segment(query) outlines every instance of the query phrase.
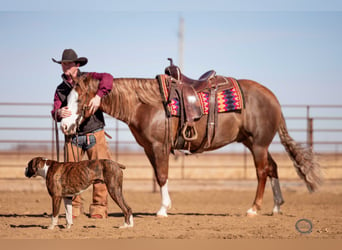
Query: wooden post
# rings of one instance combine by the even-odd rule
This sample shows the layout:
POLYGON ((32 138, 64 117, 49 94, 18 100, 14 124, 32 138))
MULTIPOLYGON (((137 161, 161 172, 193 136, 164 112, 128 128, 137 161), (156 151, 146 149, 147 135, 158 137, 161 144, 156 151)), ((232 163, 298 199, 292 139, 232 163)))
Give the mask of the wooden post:
POLYGON ((243 155, 244 167, 244 180, 247 180, 247 151, 245 146, 244 149, 243 155))
POLYGON ((312 150, 313 148, 313 118, 308 118, 307 121, 307 144, 312 150))
MULTIPOLYGON (((55 151, 56 149, 59 145, 55 144, 58 142, 55 142, 55 122, 53 118, 52 121, 52 141, 51 145, 52 149, 51 155, 51 159, 54 160, 55 151), (54 147, 57 146, 56 148, 54 147)), ((57 154, 57 160, 59 156, 57 154)))

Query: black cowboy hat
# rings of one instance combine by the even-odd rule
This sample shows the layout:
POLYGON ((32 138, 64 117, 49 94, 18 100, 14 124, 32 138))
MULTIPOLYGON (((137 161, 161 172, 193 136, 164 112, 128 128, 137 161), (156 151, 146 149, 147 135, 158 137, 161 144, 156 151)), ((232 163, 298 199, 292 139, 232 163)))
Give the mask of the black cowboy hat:
POLYGON ((73 62, 77 63, 81 66, 85 66, 83 65, 87 64, 88 60, 86 57, 78 57, 76 53, 73 49, 66 49, 63 51, 62 58, 60 61, 58 61, 53 58, 52 59, 53 62, 60 64, 63 62, 73 62))

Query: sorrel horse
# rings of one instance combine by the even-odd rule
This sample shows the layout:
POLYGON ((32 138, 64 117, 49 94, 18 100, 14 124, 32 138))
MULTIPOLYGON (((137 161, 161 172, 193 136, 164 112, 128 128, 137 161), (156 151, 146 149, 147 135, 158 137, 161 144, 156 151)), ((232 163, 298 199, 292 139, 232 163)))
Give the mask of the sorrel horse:
MULTIPOLYGON (((281 141, 291 159, 298 174, 304 181, 309 191, 315 191, 321 182, 321 173, 320 166, 315 160, 311 150, 300 145, 291 138, 288 132, 279 102, 271 91, 257 82, 250 80, 237 80, 244 94, 245 102, 245 108, 240 112, 218 113, 217 128, 213 141, 207 151, 217 149, 233 142, 243 143, 251 152, 253 156, 258 181, 255 198, 251 208, 247 211, 247 215, 256 215, 261 208, 267 176, 270 178, 274 201, 273 213, 280 213, 280 207, 284 202, 281 191, 278 177, 277 166, 268 149, 277 131, 281 141)), ((167 217, 167 211, 171 206, 171 201, 168 190, 169 155, 171 150, 170 138, 175 138, 178 129, 179 117, 167 118, 162 101, 157 79, 119 78, 114 80, 112 92, 102 98, 100 108, 105 113, 124 122, 128 125, 138 144, 142 146, 153 168, 157 182, 160 186, 161 200, 161 206, 156 216, 167 217), (170 127, 167 122, 172 122, 170 127), (167 131, 171 127, 173 131, 167 131)), ((84 75, 76 80, 77 84, 68 97, 68 105, 73 115, 62 120, 61 125, 62 131, 66 134, 74 134, 78 125, 90 114, 86 108, 90 99, 95 96, 98 86, 98 80, 93 79, 89 76, 84 75)), ((202 137, 206 134, 207 115, 203 115, 196 123, 198 139, 192 141, 190 151, 200 147, 202 137)))

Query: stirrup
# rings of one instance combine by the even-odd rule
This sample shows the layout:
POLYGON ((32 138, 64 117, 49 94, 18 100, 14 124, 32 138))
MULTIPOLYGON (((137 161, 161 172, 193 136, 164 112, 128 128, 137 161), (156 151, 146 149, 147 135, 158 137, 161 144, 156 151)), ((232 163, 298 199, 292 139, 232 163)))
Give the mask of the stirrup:
POLYGON ((197 139, 198 137, 198 136, 196 128, 192 125, 188 125, 190 124, 186 123, 183 128, 182 131, 182 133, 184 140, 189 141, 193 141, 197 139), (192 134, 192 136, 188 137, 186 132, 189 131, 190 133, 188 134, 190 135, 192 134), (193 130, 193 135, 192 133, 191 133, 193 130))

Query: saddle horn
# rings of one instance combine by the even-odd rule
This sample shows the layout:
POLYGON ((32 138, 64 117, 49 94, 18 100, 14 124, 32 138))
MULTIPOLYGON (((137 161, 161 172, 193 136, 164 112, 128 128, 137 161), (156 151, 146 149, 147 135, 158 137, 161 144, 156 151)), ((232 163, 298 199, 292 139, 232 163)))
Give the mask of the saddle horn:
POLYGON ((170 66, 174 66, 173 61, 173 59, 171 58, 167 58, 170 62, 170 66))

